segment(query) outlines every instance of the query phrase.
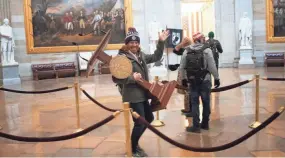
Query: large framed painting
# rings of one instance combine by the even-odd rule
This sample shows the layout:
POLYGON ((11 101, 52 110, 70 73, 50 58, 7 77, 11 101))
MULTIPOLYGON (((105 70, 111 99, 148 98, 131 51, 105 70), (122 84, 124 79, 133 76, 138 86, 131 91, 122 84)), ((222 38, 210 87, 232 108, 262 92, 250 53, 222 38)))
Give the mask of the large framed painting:
POLYGON ((123 45, 126 32, 128 27, 132 26, 132 7, 131 0, 24 0, 25 27, 27 43, 27 51, 29 54, 38 53, 70 52, 89 51, 94 51, 107 31, 111 29, 111 38, 106 49, 118 49, 123 45))
POLYGON ((285 42, 285 1, 283 0, 266 0, 266 16, 267 42, 272 43, 281 43, 285 42))

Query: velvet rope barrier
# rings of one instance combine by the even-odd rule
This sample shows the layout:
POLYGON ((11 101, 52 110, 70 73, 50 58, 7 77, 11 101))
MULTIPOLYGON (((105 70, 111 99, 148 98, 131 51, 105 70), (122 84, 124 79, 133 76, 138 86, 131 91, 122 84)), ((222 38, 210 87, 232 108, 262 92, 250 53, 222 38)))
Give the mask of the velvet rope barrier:
POLYGON ((0 87, 0 91, 3 90, 1 91, 6 91, 15 93, 28 94, 41 94, 54 92, 66 90, 73 87, 74 86, 70 86, 68 87, 64 87, 50 90, 36 91, 27 91, 17 90, 9 89, 2 87, 0 87))
POLYGON ((278 111, 276 112, 261 124, 261 125, 254 129, 249 132, 243 136, 237 139, 232 142, 220 146, 212 147, 204 147, 206 148, 188 146, 184 144, 182 144, 171 139, 165 135, 155 128, 150 125, 145 119, 134 112, 132 113, 135 118, 142 123, 146 125, 148 129, 149 129, 153 132, 159 136, 163 139, 171 144, 183 149, 186 150, 197 152, 214 152, 228 149, 239 144, 258 132, 262 129, 264 128, 272 122, 278 117, 280 116, 280 114, 284 112, 284 107, 283 107, 278 111))
POLYGON ((100 103, 89 95, 85 90, 80 88, 81 90, 87 98, 91 100, 92 102, 96 104, 100 107, 106 110, 111 112, 120 111, 120 109, 112 109, 107 107, 100 103))
MULTIPOLYGON (((252 79, 250 80, 246 80, 241 82, 226 86, 217 88, 211 89, 211 93, 226 91, 232 89, 239 87, 248 83, 254 80, 252 79)), ((188 88, 181 85, 177 85, 176 87, 177 89, 188 90, 188 88)), ((168 83, 168 81, 162 81, 163 84, 168 83)))
POLYGON ((211 93, 220 92, 225 91, 239 87, 248 83, 254 80, 246 80, 235 84, 234 84, 222 87, 211 89, 211 93))
POLYGON ((24 142, 50 142, 61 141, 75 138, 86 134, 98 128, 114 119, 114 118, 120 114, 120 112, 116 112, 112 115, 111 115, 103 120, 81 131, 71 134, 61 136, 49 137, 27 137, 17 136, 1 132, 0 133, 0 137, 1 137, 13 140, 24 142))
POLYGON ((285 78, 267 78, 265 77, 261 79, 264 79, 262 80, 275 81, 285 81, 285 78))

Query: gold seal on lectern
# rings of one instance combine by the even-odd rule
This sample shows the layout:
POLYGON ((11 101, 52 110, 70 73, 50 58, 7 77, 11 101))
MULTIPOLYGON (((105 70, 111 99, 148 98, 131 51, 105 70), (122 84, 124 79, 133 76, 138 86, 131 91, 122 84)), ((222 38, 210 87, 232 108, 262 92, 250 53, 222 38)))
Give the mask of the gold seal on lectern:
POLYGON ((115 77, 119 79, 124 79, 131 75, 132 73, 132 65, 130 60, 126 57, 121 55, 116 55, 118 56, 113 57, 110 62, 109 66, 111 74, 115 77))

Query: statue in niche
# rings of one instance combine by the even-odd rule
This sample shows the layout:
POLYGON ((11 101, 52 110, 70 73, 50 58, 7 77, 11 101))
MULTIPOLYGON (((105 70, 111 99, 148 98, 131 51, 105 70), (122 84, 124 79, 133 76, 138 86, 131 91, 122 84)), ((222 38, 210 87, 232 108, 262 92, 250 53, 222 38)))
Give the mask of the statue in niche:
POLYGON ((243 16, 240 20, 239 27, 239 35, 240 45, 240 49, 251 49, 252 32, 252 25, 251 21, 248 16, 248 14, 249 13, 245 12, 244 11, 243 16))
POLYGON ((15 60, 14 59, 14 50, 15 46, 13 34, 12 27, 9 26, 9 21, 6 17, 3 22, 5 23, 1 26, 0 27, 1 46, 1 57, 2 65, 16 64, 15 60))

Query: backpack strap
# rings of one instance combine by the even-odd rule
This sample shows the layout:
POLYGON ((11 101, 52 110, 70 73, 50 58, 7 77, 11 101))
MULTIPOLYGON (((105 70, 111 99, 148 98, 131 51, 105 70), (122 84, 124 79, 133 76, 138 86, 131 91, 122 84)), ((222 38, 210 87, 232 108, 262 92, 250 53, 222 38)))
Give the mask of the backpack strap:
POLYGON ((202 47, 201 49, 195 50, 194 50, 189 47, 186 48, 188 54, 189 53, 196 52, 203 53, 204 50, 208 48, 210 48, 208 44, 206 42, 202 47))
POLYGON ((187 53, 191 53, 195 51, 189 47, 186 48, 187 53))

